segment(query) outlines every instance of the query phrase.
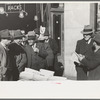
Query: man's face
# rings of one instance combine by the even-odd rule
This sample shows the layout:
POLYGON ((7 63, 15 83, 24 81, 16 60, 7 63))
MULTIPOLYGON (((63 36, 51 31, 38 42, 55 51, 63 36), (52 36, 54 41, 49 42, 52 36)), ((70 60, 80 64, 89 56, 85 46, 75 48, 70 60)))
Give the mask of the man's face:
POLYGON ((14 39, 14 42, 18 44, 22 43, 22 39, 14 39))
POLYGON ((4 38, 3 42, 5 45, 9 45, 11 42, 11 40, 5 39, 4 38))
POLYGON ((46 28, 41 26, 40 27, 40 34, 44 34, 46 28))
POLYGON ((92 34, 83 34, 84 39, 87 41, 90 39, 92 34))
POLYGON ((30 46, 34 44, 34 40, 28 40, 28 42, 30 46))

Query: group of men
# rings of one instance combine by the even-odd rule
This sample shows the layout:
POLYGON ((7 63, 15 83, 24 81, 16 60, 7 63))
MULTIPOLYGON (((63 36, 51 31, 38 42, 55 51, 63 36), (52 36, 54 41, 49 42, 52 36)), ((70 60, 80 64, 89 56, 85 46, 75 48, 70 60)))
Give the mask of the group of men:
POLYGON ((15 81, 19 80, 19 75, 23 70, 24 72, 25 67, 26 67, 37 70, 43 69, 52 70, 50 71, 55 71, 55 75, 56 75, 56 70, 59 66, 58 60, 57 59, 58 47, 56 41, 53 39, 49 38, 49 34, 48 30, 44 27, 41 26, 39 32, 35 32, 34 30, 32 31, 30 31, 26 34, 24 34, 20 31, 22 30, 17 30, 13 31, 13 34, 10 33, 9 30, 5 29, 7 30, 0 31, 0 80, 3 81, 15 81))
POLYGON ((75 66, 76 65, 75 69, 76 67, 77 75, 77 80, 100 80, 100 31, 94 32, 94 31, 90 25, 85 25, 83 31, 81 32, 83 35, 83 39, 77 41, 76 50, 74 51, 76 51, 79 62, 80 63, 74 62, 75 66))

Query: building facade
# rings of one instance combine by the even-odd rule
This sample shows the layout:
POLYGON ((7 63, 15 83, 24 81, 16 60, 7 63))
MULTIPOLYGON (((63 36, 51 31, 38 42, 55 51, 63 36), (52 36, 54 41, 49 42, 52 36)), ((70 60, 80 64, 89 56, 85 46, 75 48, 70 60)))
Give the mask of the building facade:
POLYGON ((100 14, 99 11, 100 9, 100 5, 97 3, 87 3, 81 2, 83 3, 65 3, 64 16, 64 47, 65 55, 64 53, 65 57, 64 55, 65 63, 65 70, 64 74, 67 78, 72 79, 76 79, 76 73, 75 66, 71 60, 70 61, 71 55, 75 50, 77 40, 82 39, 83 37, 81 33, 82 29, 83 31, 84 25, 91 25, 95 31, 98 30, 99 30, 99 24, 100 18, 99 20, 100 16, 99 18, 100 14))

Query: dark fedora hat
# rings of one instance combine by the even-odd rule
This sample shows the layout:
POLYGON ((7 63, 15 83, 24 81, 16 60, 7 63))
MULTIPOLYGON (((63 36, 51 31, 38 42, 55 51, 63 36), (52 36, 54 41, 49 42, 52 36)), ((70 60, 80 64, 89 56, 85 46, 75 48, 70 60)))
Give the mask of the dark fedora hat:
POLYGON ((93 40, 98 43, 100 43, 100 31, 98 34, 97 32, 94 36, 93 40))
POLYGON ((94 31, 90 25, 85 25, 83 31, 80 32, 83 34, 92 34, 94 31))
POLYGON ((46 29, 44 33, 44 36, 49 36, 49 31, 46 29))
POLYGON ((21 38, 26 36, 23 34, 22 34, 21 30, 16 30, 15 29, 13 38, 16 39, 21 39, 21 38))
POLYGON ((7 39, 11 40, 12 39, 12 35, 11 37, 9 30, 7 29, 0 31, 0 38, 3 39, 7 39))

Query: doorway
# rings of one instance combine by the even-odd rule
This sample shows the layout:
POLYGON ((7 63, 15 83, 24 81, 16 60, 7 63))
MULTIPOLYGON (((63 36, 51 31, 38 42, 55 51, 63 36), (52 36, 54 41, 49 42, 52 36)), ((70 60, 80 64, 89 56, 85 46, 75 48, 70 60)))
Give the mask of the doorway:
POLYGON ((58 60, 63 63, 64 59, 64 17, 63 12, 57 12, 59 11, 55 12, 56 11, 52 12, 51 13, 51 21, 50 19, 51 23, 50 21, 51 25, 50 24, 51 28, 51 30, 50 28, 52 38, 55 39, 58 45, 58 50, 59 48, 58 53, 58 60))

